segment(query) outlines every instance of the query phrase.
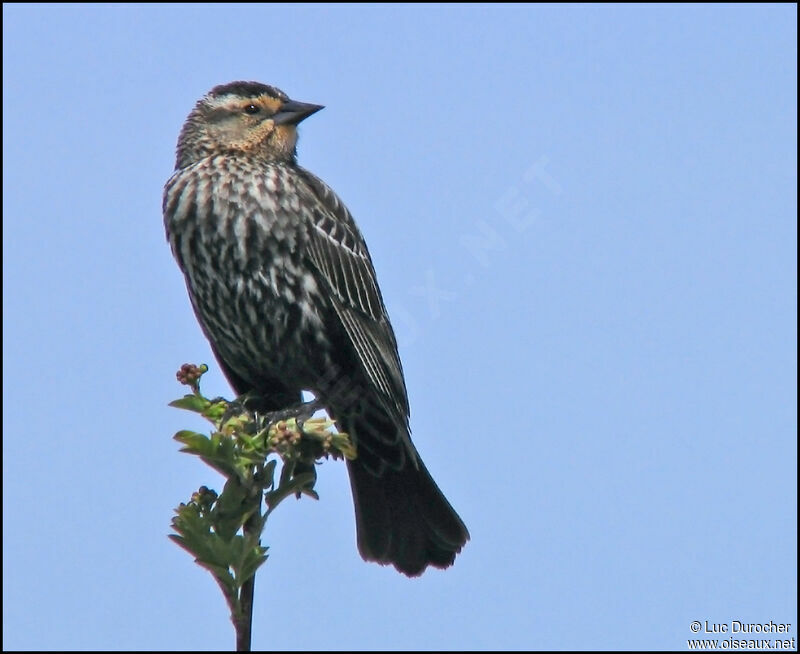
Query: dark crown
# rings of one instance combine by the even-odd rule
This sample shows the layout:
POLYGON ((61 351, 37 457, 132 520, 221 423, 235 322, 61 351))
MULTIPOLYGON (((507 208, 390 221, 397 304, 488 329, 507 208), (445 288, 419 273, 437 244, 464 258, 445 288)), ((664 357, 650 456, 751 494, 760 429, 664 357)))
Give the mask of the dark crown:
POLYGON ((226 95, 235 95, 244 98, 256 97, 265 94, 283 100, 289 100, 288 96, 278 88, 257 82, 249 81, 235 81, 214 87, 208 94, 209 97, 220 97, 226 95))

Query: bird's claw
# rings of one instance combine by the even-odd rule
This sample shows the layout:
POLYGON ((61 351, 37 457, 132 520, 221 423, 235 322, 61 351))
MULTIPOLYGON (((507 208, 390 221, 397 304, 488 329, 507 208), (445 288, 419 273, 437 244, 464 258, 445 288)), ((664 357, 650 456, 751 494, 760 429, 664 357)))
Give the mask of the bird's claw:
POLYGON ((253 411, 248 408, 247 403, 251 398, 252 394, 248 392, 241 395, 232 401, 219 397, 211 402, 223 401, 227 404, 226 408, 220 420, 220 424, 224 424, 228 421, 236 416, 249 412, 254 413, 253 411))
POLYGON ((259 421, 265 426, 273 424, 279 421, 285 421, 294 418, 301 430, 304 422, 313 416, 315 412, 324 408, 318 399, 307 402, 301 402, 286 408, 269 412, 263 412, 258 414, 259 421))

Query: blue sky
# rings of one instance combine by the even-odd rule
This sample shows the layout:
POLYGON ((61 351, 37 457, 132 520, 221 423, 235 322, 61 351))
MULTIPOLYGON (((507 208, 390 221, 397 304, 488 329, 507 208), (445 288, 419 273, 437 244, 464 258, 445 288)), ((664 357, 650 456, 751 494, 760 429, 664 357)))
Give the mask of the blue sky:
POLYGON ((328 182, 349 206, 366 236, 399 341, 411 402, 413 436, 429 468, 470 528, 472 539, 452 569, 410 580, 357 556, 350 492, 343 465, 325 464, 319 474, 320 503, 303 500, 276 511, 265 537, 271 556, 257 581, 254 647, 264 649, 686 649, 692 620, 790 623, 797 637, 797 248, 797 11, 795 6, 303 6, 262 5, 40 6, 3 6, 3 474, 3 638, 6 649, 229 649, 234 641, 224 602, 212 579, 166 538, 173 507, 201 485, 219 481, 204 465, 179 453, 172 433, 203 424, 165 405, 182 394, 173 373, 186 361, 212 364, 204 389, 210 394, 231 394, 197 325, 163 233, 160 189, 172 170, 177 132, 196 99, 216 84, 243 78, 277 85, 298 100, 327 105, 301 126, 300 162, 328 182))

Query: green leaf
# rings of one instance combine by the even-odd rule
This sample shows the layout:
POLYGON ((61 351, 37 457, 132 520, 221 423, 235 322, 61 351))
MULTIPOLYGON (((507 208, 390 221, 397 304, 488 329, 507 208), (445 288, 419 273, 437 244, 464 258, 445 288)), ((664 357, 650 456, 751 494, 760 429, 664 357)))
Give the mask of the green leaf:
POLYGON ((184 397, 169 403, 169 406, 192 411, 197 413, 201 413, 207 409, 211 405, 210 401, 203 397, 198 395, 191 394, 189 395, 185 395, 184 397))
MULTIPOLYGON (((233 476, 227 481, 223 490, 219 497, 214 510, 214 522, 216 531, 223 539, 231 541, 257 507, 253 499, 248 497, 248 493, 237 477, 233 476)), ((235 560, 235 554, 231 554, 231 560, 235 560)))
POLYGON ((237 573, 237 584, 242 585, 254 576, 259 567, 266 561, 268 557, 266 553, 267 547, 259 547, 251 550, 241 563, 237 573))
POLYGON ((223 586, 227 594, 235 595, 238 592, 239 588, 233 576, 228 569, 200 560, 196 560, 197 563, 211 572, 221 586, 223 586))
POLYGON ((173 438, 177 441, 182 443, 188 447, 183 449, 183 451, 190 451, 198 453, 205 452, 207 449, 207 445, 210 441, 209 437, 203 434, 189 430, 183 430, 176 433, 173 438))
POLYGON ((277 489, 265 493, 265 499, 268 509, 269 514, 287 497, 295 493, 304 493, 318 500, 317 494, 313 491, 312 487, 316 477, 315 472, 308 472, 284 480, 283 473, 281 483, 277 489))
POLYGON ((238 474, 236 460, 236 450, 234 440, 215 431, 210 437, 188 430, 184 430, 176 434, 174 438, 186 446, 180 451, 200 456, 208 464, 224 475, 238 474))
POLYGON ((335 448, 348 460, 355 460, 357 457, 357 450, 355 445, 350 438, 349 435, 343 432, 338 433, 333 435, 332 441, 335 448))
POLYGON ((206 406, 201 412, 203 416, 213 421, 221 420, 228 408, 228 404, 225 400, 220 400, 213 402, 206 400, 206 406))

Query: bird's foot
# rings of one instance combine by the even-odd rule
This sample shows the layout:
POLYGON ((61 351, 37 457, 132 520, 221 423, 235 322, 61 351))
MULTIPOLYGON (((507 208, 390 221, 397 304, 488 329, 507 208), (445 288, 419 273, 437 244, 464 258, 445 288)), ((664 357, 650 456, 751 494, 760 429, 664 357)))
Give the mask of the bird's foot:
POLYGON ((221 397, 212 400, 212 402, 223 401, 226 403, 227 407, 220 420, 220 424, 224 424, 232 418, 248 412, 255 413, 253 409, 248 406, 248 402, 254 398, 253 394, 249 392, 241 395, 231 401, 221 397))
POLYGON ((301 402, 286 408, 269 412, 262 412, 258 413, 258 417, 262 424, 266 426, 281 421, 285 421, 294 418, 301 429, 304 422, 313 416, 315 412, 324 408, 320 401, 316 399, 308 402, 301 402))

